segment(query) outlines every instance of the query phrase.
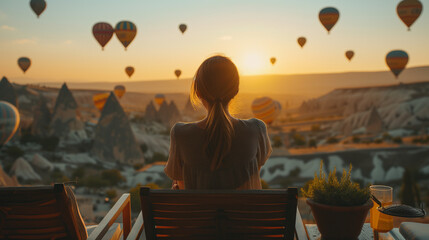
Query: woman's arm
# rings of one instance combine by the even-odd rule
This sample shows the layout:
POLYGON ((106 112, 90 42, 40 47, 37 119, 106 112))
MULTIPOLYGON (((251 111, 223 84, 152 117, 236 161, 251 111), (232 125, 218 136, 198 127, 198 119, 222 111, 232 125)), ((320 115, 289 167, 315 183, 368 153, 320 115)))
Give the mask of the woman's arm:
POLYGON ((172 189, 174 190, 176 190, 183 189, 181 190, 185 189, 184 186, 184 181, 180 181, 174 180, 173 182, 172 189))

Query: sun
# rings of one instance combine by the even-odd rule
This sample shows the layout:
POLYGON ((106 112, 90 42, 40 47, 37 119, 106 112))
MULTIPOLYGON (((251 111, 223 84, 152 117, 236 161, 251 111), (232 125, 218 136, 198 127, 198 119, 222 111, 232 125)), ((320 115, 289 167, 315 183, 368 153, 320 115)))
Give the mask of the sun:
POLYGON ((260 53, 256 52, 250 52, 245 54, 241 57, 237 63, 239 69, 241 74, 246 75, 251 75, 264 74, 266 69, 268 59, 265 59, 264 55, 260 53))

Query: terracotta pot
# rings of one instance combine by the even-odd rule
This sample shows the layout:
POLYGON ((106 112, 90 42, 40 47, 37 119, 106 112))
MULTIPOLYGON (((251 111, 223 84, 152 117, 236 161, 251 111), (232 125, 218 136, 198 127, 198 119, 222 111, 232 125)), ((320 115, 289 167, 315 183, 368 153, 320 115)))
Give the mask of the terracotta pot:
POLYGON ((311 210, 323 239, 331 239, 335 240, 344 239, 357 239, 361 231, 367 215, 369 210, 373 207, 373 203, 370 199, 364 204, 360 206, 353 206, 349 207, 341 206, 334 206, 322 204, 315 202, 310 199, 307 199, 307 203, 311 208, 311 210))

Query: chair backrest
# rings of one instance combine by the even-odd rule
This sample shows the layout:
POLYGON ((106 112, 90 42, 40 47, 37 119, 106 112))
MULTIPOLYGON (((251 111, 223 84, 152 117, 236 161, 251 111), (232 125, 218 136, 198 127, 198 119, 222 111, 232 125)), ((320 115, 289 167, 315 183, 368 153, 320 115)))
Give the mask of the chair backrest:
POLYGON ((63 184, 56 184, 53 186, 29 187, 4 187, 0 188, 0 239, 73 239, 82 240, 86 239, 86 229, 82 233, 82 228, 76 217, 76 211, 77 205, 73 206, 73 198, 70 198, 63 184))
POLYGON ((145 232, 147 240, 162 239, 177 239, 190 240, 195 239, 202 240, 211 239, 215 240, 222 239, 256 239, 260 240, 267 239, 273 240, 280 239, 294 239, 297 202, 297 188, 290 188, 283 190, 248 190, 244 191, 224 190, 151 190, 142 186, 140 193, 145 232))

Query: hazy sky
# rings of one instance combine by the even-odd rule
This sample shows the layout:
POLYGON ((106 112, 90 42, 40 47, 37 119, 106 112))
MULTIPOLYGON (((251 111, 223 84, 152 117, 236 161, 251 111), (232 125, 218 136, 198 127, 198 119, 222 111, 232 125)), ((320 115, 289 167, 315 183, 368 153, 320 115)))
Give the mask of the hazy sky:
POLYGON ((217 53, 231 57, 243 75, 311 73, 386 70, 385 56, 390 50, 399 49, 407 51, 410 57, 409 66, 429 65, 429 15, 426 10, 429 5, 429 0, 420 0, 424 6, 423 13, 409 31, 396 15, 397 0, 212 0, 47 0, 47 8, 38 20, 29 5, 29 0, 0 0, 0 76, 4 75, 12 80, 26 77, 39 81, 129 81, 123 69, 130 64, 137 69, 131 80, 174 79, 174 70, 178 68, 182 70, 184 78, 192 77, 200 63, 206 58, 217 53), (96 22, 105 21, 114 26, 121 20, 133 21, 138 28, 137 36, 125 52, 115 35, 103 50, 92 36, 92 27, 96 22), (329 35, 319 22, 318 15, 320 9, 328 6, 336 7, 340 12, 340 19, 329 35), (24 76, 17 65, 17 58, 26 56, 32 59, 32 66, 24 76), (355 51, 355 57, 349 64, 343 53, 350 49, 355 51), (296 41, 299 36, 307 37, 307 43, 302 50, 296 41), (183 36, 178 29, 179 23, 186 23, 189 29, 183 36), (271 66, 269 60, 274 55, 277 59, 275 66, 271 66))

